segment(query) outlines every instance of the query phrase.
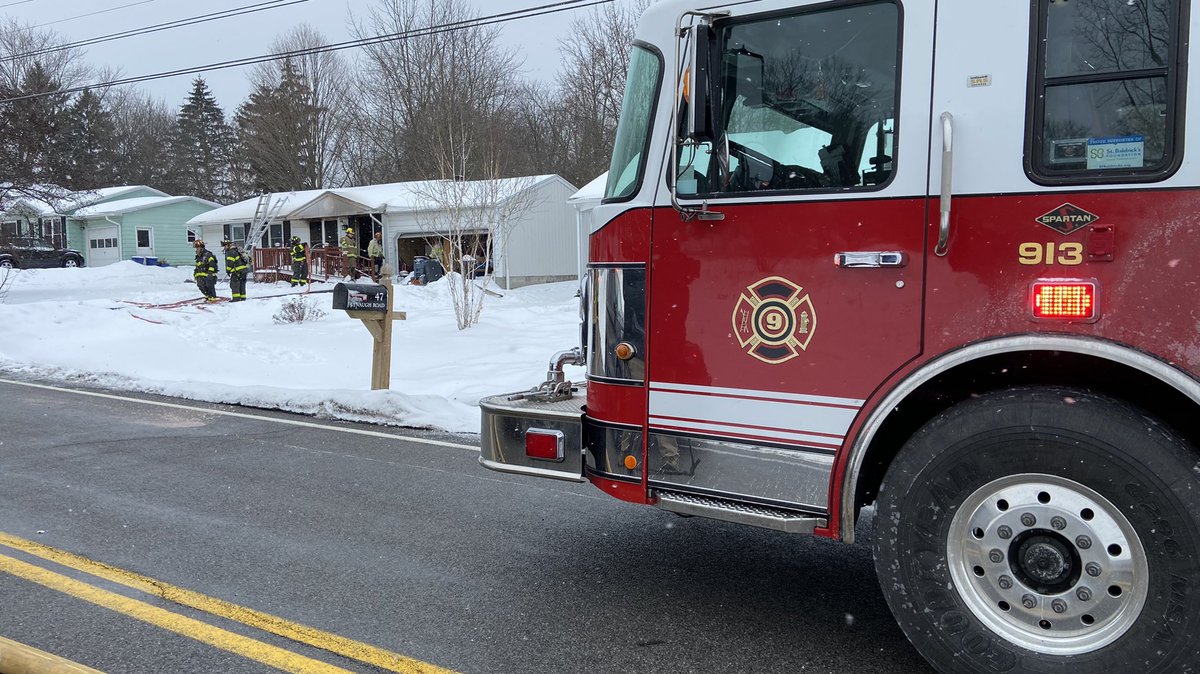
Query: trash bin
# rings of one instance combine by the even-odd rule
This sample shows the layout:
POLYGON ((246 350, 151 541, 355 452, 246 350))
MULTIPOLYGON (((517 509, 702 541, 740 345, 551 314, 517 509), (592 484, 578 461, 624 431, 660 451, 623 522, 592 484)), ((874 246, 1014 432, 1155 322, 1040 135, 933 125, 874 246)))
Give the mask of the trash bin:
POLYGON ((445 271, 441 263, 435 259, 428 259, 425 264, 424 269, 425 283, 432 283, 440 279, 445 275, 445 271))
POLYGON ((429 257, 417 255, 419 256, 414 256, 413 263, 412 277, 414 282, 421 284, 426 282, 425 276, 426 270, 426 266, 429 260, 429 257))
POLYGON ((149 266, 157 266, 158 262, 156 257, 138 256, 134 256, 130 259, 135 263, 149 266))

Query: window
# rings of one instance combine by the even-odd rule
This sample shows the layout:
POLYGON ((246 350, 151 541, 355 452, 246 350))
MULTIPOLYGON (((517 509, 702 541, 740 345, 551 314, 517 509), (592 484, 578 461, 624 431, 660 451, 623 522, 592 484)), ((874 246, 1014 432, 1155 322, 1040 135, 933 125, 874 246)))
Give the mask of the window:
POLYGON ((899 9, 892 2, 878 2, 718 25, 716 36, 720 57, 716 111, 718 142, 682 147, 677 172, 678 190, 681 195, 860 188, 875 189, 889 179, 892 171, 898 84, 899 9))
POLYGON ((187 240, 190 245, 199 238, 197 230, 189 229, 187 231, 187 240))
POLYGON ((1037 4, 1039 29, 1033 41, 1037 71, 1032 93, 1031 176, 1049 182, 1111 182, 1114 177, 1128 181, 1161 179, 1169 174, 1177 153, 1174 148, 1178 123, 1182 118, 1175 103, 1183 101, 1178 84, 1180 31, 1178 0, 1043 0, 1037 4))
POLYGON ((631 198, 637 191, 645 166, 645 157, 649 144, 651 127, 662 74, 662 65, 660 57, 645 47, 635 45, 632 51, 613 152, 605 192, 605 199, 619 200, 631 198))
POLYGON ((151 230, 147 228, 138 228, 136 231, 136 246, 139 248, 149 248, 152 246, 151 239, 152 241, 151 230))

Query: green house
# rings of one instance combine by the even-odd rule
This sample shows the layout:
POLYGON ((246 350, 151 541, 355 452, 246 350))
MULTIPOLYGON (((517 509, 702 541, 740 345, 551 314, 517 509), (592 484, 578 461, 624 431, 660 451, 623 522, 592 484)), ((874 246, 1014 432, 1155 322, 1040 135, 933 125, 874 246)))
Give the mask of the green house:
POLYGON ((123 260, 135 259, 149 263, 189 264, 195 255, 192 245, 195 235, 185 224, 193 217, 219 207, 217 203, 190 196, 172 196, 144 186, 99 190, 103 198, 88 205, 72 209, 66 216, 67 237, 72 246, 83 251, 87 266, 100 266, 123 260))

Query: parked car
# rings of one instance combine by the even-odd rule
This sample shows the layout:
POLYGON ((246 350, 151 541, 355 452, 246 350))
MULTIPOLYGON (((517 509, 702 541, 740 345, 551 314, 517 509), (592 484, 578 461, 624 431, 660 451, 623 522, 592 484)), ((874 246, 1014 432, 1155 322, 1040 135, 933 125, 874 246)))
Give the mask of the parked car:
POLYGON ((84 267, 84 257, 80 251, 67 248, 59 248, 42 240, 32 237, 9 237, 0 240, 0 268, 40 268, 63 267, 84 267))

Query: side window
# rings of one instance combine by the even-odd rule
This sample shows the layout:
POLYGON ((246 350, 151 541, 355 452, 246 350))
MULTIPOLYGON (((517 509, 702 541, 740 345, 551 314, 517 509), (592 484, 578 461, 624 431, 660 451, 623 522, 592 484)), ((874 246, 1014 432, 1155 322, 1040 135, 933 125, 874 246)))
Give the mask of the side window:
POLYGON ((725 24, 716 30, 721 67, 718 79, 717 142, 685 147, 680 151, 677 170, 678 190, 681 195, 773 191, 873 189, 889 180, 892 170, 898 83, 899 9, 891 2, 875 2, 725 24))
POLYGON ((1173 163, 1178 116, 1175 103, 1183 101, 1178 89, 1179 0, 1043 0, 1037 3, 1039 29, 1033 41, 1036 59, 1033 89, 1032 147, 1029 152, 1033 177, 1058 182, 1093 182, 1113 179, 1144 180, 1165 177, 1173 163))

